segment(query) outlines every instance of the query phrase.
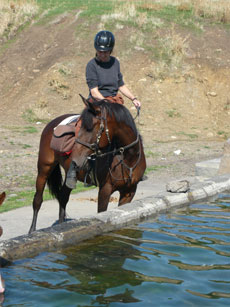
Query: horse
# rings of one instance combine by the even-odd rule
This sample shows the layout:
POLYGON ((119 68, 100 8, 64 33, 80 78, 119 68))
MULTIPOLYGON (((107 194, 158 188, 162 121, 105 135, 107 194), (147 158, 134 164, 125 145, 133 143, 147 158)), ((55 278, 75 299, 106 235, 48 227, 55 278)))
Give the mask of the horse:
POLYGON ((41 135, 37 166, 38 170, 36 182, 36 190, 33 201, 33 218, 29 233, 35 231, 38 213, 43 200, 42 196, 46 183, 47 183, 51 193, 59 202, 59 223, 64 222, 66 217, 66 207, 72 190, 65 183, 68 170, 72 161, 76 162, 77 168, 77 180, 98 186, 98 204, 97 211, 102 212, 107 210, 108 205, 111 194, 116 191, 120 191, 120 196, 118 205, 120 206, 131 201, 135 194, 138 183, 142 178, 146 168, 146 162, 143 147, 142 139, 137 130, 133 117, 126 107, 116 103, 112 103, 105 99, 98 101, 91 102, 80 95, 85 105, 80 117, 81 121, 81 126, 74 143, 71 154, 67 156, 63 156, 51 149, 50 144, 54 128, 63 120, 73 114, 66 114, 56 118, 47 124, 41 135), (64 184, 62 177, 60 166, 64 169, 65 173, 64 184))

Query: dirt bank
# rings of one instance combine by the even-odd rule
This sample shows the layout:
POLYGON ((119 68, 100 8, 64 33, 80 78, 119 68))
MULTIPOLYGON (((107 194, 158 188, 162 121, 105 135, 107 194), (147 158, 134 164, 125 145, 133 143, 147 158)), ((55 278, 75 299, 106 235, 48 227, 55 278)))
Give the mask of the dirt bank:
MULTIPOLYGON (((230 48, 229 31, 220 26, 205 27, 203 32, 199 35, 178 27, 174 30, 188 39, 189 46, 185 62, 186 69, 177 74, 160 79, 154 78, 152 73, 155 63, 150 52, 136 48, 128 49, 125 43, 134 30, 127 28, 114 30, 117 39, 114 54, 119 57, 125 81, 142 103, 141 115, 137 121, 137 125, 143 137, 148 164, 155 172, 156 177, 174 178, 194 175, 194 162, 221 156, 224 142, 230 133, 229 119, 230 109, 229 84, 230 74, 230 48)), ((94 56, 93 39, 97 28, 97 24, 88 25, 87 36, 80 35, 78 28, 84 27, 86 21, 74 12, 65 15, 44 25, 34 24, 22 31, 18 36, 0 56, 0 128, 2 136, 0 142, 1 164, 1 171, 0 191, 7 190, 11 193, 24 189, 33 189, 36 172, 36 163, 40 134, 46 122, 61 114, 81 111, 83 106, 78 94, 89 95, 85 81, 85 67, 89 59, 94 56)), ((126 100, 126 105, 135 116, 135 112, 130 102, 126 100)), ((152 38, 154 42, 154 32, 152 38)))

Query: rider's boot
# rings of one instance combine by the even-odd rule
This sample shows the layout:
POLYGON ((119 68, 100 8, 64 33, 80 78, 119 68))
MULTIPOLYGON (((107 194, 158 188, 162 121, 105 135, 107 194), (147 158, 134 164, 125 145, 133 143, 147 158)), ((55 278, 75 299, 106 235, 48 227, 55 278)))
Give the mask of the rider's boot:
POLYGON ((75 162, 73 160, 70 165, 69 169, 67 173, 66 180, 66 186, 70 188, 71 189, 75 189, 76 187, 77 175, 76 175, 78 168, 75 162))

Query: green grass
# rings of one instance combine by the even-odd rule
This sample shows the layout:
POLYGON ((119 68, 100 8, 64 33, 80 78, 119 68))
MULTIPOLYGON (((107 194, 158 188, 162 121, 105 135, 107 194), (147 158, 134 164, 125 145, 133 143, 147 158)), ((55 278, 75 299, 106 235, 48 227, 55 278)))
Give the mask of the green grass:
POLYGON ((150 165, 152 166, 147 167, 145 171, 145 174, 147 174, 154 171, 159 171, 157 170, 163 169, 168 167, 168 164, 167 166, 161 165, 150 165))
POLYGON ((33 146, 26 144, 22 144, 22 148, 24 149, 31 148, 33 146))
POLYGON ((102 0, 64 0, 66 1, 60 0, 37 0, 37 3, 40 7, 42 11, 47 11, 46 15, 45 16, 42 21, 39 21, 39 23, 50 19, 55 16, 62 14, 66 12, 70 12, 76 10, 82 10, 81 16, 84 17, 89 17, 102 16, 100 15, 111 13, 114 8, 115 3, 116 5, 116 1, 102 0))
POLYGON ((42 119, 37 117, 37 116, 32 109, 29 109, 25 110, 22 116, 22 118, 26 121, 30 123, 34 123, 38 122, 47 123, 47 120, 42 119))
POLYGON ((228 137, 228 133, 224 131, 219 131, 217 133, 219 136, 223 136, 226 140, 228 137))
MULTIPOLYGON (((97 0, 37 0, 37 4, 41 7, 41 11, 46 11, 46 15, 39 23, 48 21, 55 16, 62 14, 66 12, 71 12, 75 10, 82 10, 81 17, 93 17, 93 18, 107 14, 112 13, 116 10, 122 12, 127 6, 127 1, 97 0)), ((136 4, 137 15, 140 14, 146 13, 148 18, 150 22, 145 25, 141 30, 148 31, 152 31, 151 17, 159 18, 166 22, 167 24, 173 22, 182 26, 190 28, 196 30, 200 28, 196 26, 198 22, 202 22, 201 18, 198 19, 193 13, 192 8, 184 10, 178 10, 176 6, 171 5, 167 5, 163 6, 160 10, 150 10, 141 5, 136 4)), ((139 25, 131 17, 125 21, 123 20, 119 21, 120 23, 139 28, 139 25)), ((112 20, 107 22, 113 24, 112 20)))
POLYGON ((177 111, 175 110, 177 109, 171 109, 173 110, 165 111, 165 112, 168 116, 172 118, 177 117, 181 117, 181 114, 177 111))
POLYGON ((152 150, 145 150, 145 155, 148 159, 150 157, 154 158, 159 157, 160 153, 151 151, 152 150))
POLYGON ((30 126, 26 126, 25 128, 24 126, 23 133, 28 134, 26 133, 31 134, 39 132, 37 131, 39 130, 35 127, 30 126))
MULTIPOLYGON (((12 210, 26 206, 32 205, 34 195, 35 191, 31 191, 23 191, 15 193, 10 196, 10 192, 6 191, 7 196, 5 201, 0 208, 0 213, 6 212, 12 210)), ((77 187, 72 191, 72 195, 73 194, 79 193, 93 188, 95 187, 84 187, 84 183, 77 183, 77 187)), ((48 189, 45 189, 43 196, 44 201, 48 200, 53 199, 48 189)))
MULTIPOLYGON (((15 133, 19 133, 24 135, 25 134, 30 134, 37 133, 39 132, 37 128, 32 126, 18 127, 20 126, 5 126, 4 128, 15 133)), ((7 138, 3 138, 7 140, 9 139, 7 138)), ((11 140, 10 143, 12 142, 11 140)))
POLYGON ((196 134, 181 132, 179 132, 178 135, 183 135, 191 139, 194 139, 198 138, 198 135, 196 134))
POLYGON ((171 22, 173 21, 174 22, 177 24, 187 27, 197 30, 197 27, 194 26, 194 21, 195 15, 194 17, 192 9, 184 11, 180 11, 174 6, 167 6, 162 9, 161 14, 162 18, 163 18, 171 22))

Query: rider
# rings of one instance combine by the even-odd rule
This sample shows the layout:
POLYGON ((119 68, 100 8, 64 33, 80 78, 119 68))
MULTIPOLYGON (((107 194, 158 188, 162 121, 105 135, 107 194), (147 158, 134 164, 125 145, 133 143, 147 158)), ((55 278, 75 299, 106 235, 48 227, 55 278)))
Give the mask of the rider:
POLYGON ((120 71, 120 64, 116 57, 111 56, 115 43, 115 39, 113 34, 109 31, 101 31, 96 34, 94 41, 94 46, 96 50, 96 56, 87 63, 86 70, 86 79, 90 94, 89 93, 90 98, 93 98, 98 100, 105 99, 111 100, 113 102, 117 102, 124 103, 122 96, 118 94, 118 90, 125 96, 131 100, 136 107, 140 107, 141 105, 140 101, 135 97, 124 83, 122 75, 120 71))
MULTIPOLYGON (((87 63, 86 70, 86 81, 89 88, 89 99, 90 101, 106 99, 112 102, 124 104, 123 97, 117 92, 120 92, 129 99, 130 99, 136 108, 141 108, 141 102, 135 97, 124 83, 122 74, 120 71, 120 64, 116 57, 111 56, 115 43, 115 38, 113 34, 109 31, 101 31, 96 34, 94 41, 94 46, 96 50, 96 56, 87 63)), ((72 162, 69 169, 67 174, 66 185, 71 189, 75 188, 76 182, 76 164, 72 162)))

